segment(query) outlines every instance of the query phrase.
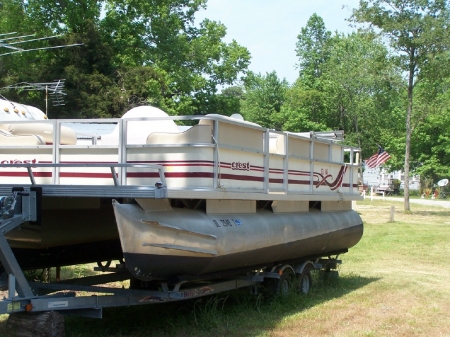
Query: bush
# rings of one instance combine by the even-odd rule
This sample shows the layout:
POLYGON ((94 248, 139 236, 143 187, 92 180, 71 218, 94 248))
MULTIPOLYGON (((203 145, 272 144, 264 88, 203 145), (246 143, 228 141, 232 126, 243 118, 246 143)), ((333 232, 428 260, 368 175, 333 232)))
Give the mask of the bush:
MULTIPOLYGON (((414 190, 410 189, 409 192, 410 197, 417 197, 421 195, 419 190, 414 190)), ((404 196, 404 189, 400 189, 399 192, 398 196, 404 196)))
MULTIPOLYGON (((420 190, 411 190, 411 188, 409 192, 410 196, 420 196, 420 190)), ((402 194, 403 196, 403 193, 402 194)))

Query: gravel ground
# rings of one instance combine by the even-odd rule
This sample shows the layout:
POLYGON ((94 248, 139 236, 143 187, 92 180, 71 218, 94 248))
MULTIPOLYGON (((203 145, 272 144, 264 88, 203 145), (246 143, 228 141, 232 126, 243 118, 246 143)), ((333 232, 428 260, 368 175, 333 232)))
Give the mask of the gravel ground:
MULTIPOLYGON (((438 206, 446 208, 450 208, 450 199, 449 201, 440 199, 411 199, 410 197, 410 204, 414 204, 414 203, 418 204, 434 206, 438 206)), ((382 200, 399 202, 403 203, 405 198, 401 197, 396 197, 388 196, 383 198, 382 196, 373 196, 372 198, 375 200, 382 200)), ((366 196, 365 199, 370 199, 370 196, 366 196)))

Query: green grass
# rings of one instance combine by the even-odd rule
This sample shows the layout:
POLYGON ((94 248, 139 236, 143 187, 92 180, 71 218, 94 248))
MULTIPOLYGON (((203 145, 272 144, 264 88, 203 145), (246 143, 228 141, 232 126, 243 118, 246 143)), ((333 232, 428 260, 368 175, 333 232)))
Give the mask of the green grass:
POLYGON ((346 254, 341 256, 343 262, 338 280, 324 281, 315 276, 313 290, 306 296, 300 296, 293 293, 283 298, 270 299, 266 296, 252 295, 244 289, 199 299, 173 303, 104 309, 102 320, 72 317, 66 318, 66 337, 99 336, 135 337, 140 336, 240 336, 450 336, 450 320, 447 315, 450 310, 450 272, 447 259, 450 253, 450 210, 438 207, 428 207, 412 204, 410 213, 403 213, 403 204, 378 200, 357 202, 357 209, 366 224, 363 239, 346 254), (388 223, 391 204, 396 207, 395 223, 388 223))

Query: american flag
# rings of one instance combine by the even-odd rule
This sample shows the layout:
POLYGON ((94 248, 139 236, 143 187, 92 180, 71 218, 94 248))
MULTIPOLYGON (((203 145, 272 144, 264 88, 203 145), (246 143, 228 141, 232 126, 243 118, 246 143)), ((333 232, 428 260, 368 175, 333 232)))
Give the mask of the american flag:
POLYGON ((369 168, 375 168, 381 165, 391 158, 391 157, 380 145, 379 147, 379 151, 370 157, 370 158, 365 161, 365 165, 369 168))

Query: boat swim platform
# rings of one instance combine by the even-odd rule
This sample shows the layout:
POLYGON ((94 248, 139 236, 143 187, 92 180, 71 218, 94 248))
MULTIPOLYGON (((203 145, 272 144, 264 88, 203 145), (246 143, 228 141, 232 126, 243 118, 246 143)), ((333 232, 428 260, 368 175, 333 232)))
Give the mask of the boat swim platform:
POLYGON ((276 131, 261 127, 253 123, 218 115, 200 116, 175 116, 139 118, 105 119, 22 121, 9 121, 2 125, 3 130, 9 130, 8 141, 4 144, 0 138, 0 195, 10 194, 13 187, 42 187, 42 196, 69 197, 146 198, 265 200, 309 200, 340 201, 359 200, 358 185, 359 149, 339 144, 332 139, 324 138, 323 133, 307 133, 300 134, 276 131), (79 133, 83 124, 96 124, 115 124, 115 129, 111 134, 99 136, 79 133), (28 133, 45 131, 46 139, 41 145, 22 143, 29 140, 19 138, 13 143, 18 129, 28 133), (174 123, 178 121, 189 121, 192 126, 183 130, 174 123), (77 124, 76 132, 67 130, 72 124, 77 124))

